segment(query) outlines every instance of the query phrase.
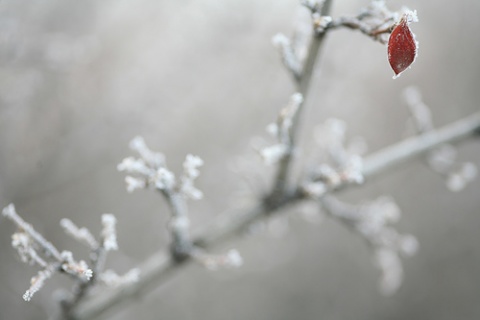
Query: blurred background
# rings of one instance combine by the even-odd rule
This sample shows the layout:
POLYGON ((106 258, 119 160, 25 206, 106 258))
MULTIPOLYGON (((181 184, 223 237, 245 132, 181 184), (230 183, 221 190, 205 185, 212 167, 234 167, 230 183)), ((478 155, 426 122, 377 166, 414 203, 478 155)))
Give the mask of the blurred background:
MULTIPOLYGON (((279 31, 291 36, 299 5, 297 0, 167 1, 150 0, 60 1, 3 0, 0 6, 0 207, 15 203, 18 212, 61 250, 72 250, 76 258, 88 258, 88 251, 64 234, 58 223, 64 216, 98 234, 101 214, 109 211, 117 216, 119 251, 110 254, 107 266, 123 273, 169 243, 165 227, 169 214, 161 196, 147 190, 126 194, 123 173, 116 172, 116 164, 131 154, 127 143, 136 135, 144 136, 149 146, 164 153, 171 169, 179 173, 186 153, 196 154, 206 161, 197 184, 204 192, 204 200, 189 203, 193 227, 205 225, 226 209, 250 201, 241 193, 244 176, 255 176, 256 192, 267 190, 269 175, 257 179, 258 172, 237 170, 239 162, 265 172, 250 144, 253 138, 260 136, 295 89, 270 40, 279 31)), ((420 253, 404 262, 405 280, 398 293, 388 298, 378 292, 379 272, 373 265, 371 252, 362 239, 328 217, 315 224, 298 217, 298 207, 280 218, 281 232, 259 232, 241 237, 214 250, 239 249, 246 263, 240 270, 210 272, 195 264, 146 296, 138 298, 104 315, 102 319, 343 319, 480 319, 480 178, 458 193, 449 192, 443 178, 428 168, 420 158, 339 196, 352 204, 391 194, 403 212, 398 231, 414 234, 420 241, 420 253)), ((356 31, 341 30, 330 33, 321 54, 303 118, 302 139, 310 142, 314 126, 330 117, 342 118, 348 125, 348 136, 364 136, 371 152, 405 138, 408 110, 400 95, 409 84, 418 86, 432 111, 436 126, 441 126, 478 111, 480 73, 478 32, 480 28, 480 1, 391 1, 387 3, 393 11, 405 5, 417 10, 420 22, 411 25, 420 44, 419 55, 412 68, 395 81, 387 60, 386 48, 356 31)), ((51 293, 72 284, 66 277, 56 275, 28 304, 21 298, 38 269, 21 263, 10 244, 14 226, 3 218, 0 223, 0 319, 44 319, 56 309, 51 293)), ((458 145, 459 159, 480 165, 480 140, 469 139, 458 145)), ((356 14, 369 1, 333 0, 333 16, 356 14)))

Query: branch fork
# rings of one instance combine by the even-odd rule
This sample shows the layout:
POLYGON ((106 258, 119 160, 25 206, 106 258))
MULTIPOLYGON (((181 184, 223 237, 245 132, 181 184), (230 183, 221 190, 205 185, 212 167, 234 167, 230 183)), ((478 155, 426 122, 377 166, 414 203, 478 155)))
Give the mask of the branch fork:
POLYGON ((190 232, 190 220, 188 214, 187 199, 200 200, 204 194, 195 186, 194 182, 200 174, 199 168, 203 165, 203 160, 197 156, 187 155, 183 165, 183 172, 179 179, 167 168, 164 155, 150 150, 142 137, 138 136, 131 141, 130 145, 131 149, 137 152, 140 158, 127 157, 117 167, 118 171, 123 171, 136 176, 127 176, 125 180, 127 184, 127 190, 131 192, 137 189, 150 188, 160 192, 166 201, 170 209, 170 219, 168 226, 171 235, 170 254, 176 262, 182 262, 192 257, 210 269, 216 269, 212 266, 218 267, 223 265, 227 267, 241 265, 241 258, 237 251, 232 255, 232 251, 222 256, 208 256, 205 251, 194 244, 190 232))

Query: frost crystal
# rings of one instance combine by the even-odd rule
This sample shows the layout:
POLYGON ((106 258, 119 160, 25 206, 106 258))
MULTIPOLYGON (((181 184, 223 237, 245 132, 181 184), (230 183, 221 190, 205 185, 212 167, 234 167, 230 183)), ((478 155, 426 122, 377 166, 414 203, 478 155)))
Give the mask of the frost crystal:
POLYGON ((418 22, 419 21, 417 13, 417 10, 413 10, 413 11, 407 8, 403 8, 404 14, 408 23, 414 22, 418 22))

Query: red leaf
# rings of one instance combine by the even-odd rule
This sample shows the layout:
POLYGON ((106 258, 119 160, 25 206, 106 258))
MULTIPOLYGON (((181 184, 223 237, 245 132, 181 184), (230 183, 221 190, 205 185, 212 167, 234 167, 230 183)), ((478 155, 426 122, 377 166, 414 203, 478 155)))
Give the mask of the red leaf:
POLYGON ((388 60, 395 74, 394 78, 398 77, 400 73, 409 67, 415 59, 417 52, 417 43, 413 34, 410 29, 408 24, 411 17, 407 14, 402 17, 399 23, 394 29, 391 34, 388 43, 388 60))

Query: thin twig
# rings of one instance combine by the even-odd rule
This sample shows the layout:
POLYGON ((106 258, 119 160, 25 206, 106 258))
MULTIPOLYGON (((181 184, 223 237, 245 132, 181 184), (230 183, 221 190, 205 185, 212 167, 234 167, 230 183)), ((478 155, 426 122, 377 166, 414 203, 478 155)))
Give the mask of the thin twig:
MULTIPOLYGON (((291 143, 289 152, 285 155, 279 163, 275 178, 273 182, 272 192, 266 199, 266 204, 274 209, 279 204, 286 195, 286 192, 288 188, 288 181, 291 169, 293 158, 295 154, 296 137, 299 126, 300 118, 303 108, 314 73, 316 70, 315 66, 323 41, 325 37, 325 33, 319 34, 313 33, 309 47, 307 56, 303 66, 301 75, 299 77, 295 77, 295 83, 297 91, 303 98, 303 103, 299 105, 298 110, 292 120, 292 125, 290 129, 290 139, 291 143)), ((325 0, 322 5, 320 12, 322 16, 326 15, 330 12, 331 0, 325 0)))
POLYGON ((13 205, 10 205, 3 210, 3 215, 9 219, 17 225, 17 227, 27 233, 31 238, 35 240, 37 244, 41 246, 43 250, 56 259, 57 261, 62 262, 63 258, 60 253, 57 249, 52 243, 48 241, 39 233, 28 223, 19 216, 14 209, 13 205))
MULTIPOLYGON (((446 126, 423 135, 410 138, 380 150, 365 158, 363 173, 366 179, 386 171, 429 151, 434 148, 444 143, 452 143, 474 135, 480 128, 480 112, 479 112, 446 126)), ((100 315, 121 302, 133 297, 138 297, 144 295, 152 290, 160 283, 168 279, 173 275, 182 270, 188 259, 178 264, 166 252, 158 252, 141 265, 139 281, 121 286, 114 289, 108 289, 84 300, 73 312, 74 319, 90 319, 100 315)), ((262 203, 251 208, 244 210, 239 209, 230 211, 220 216, 198 234, 195 242, 206 247, 218 245, 225 239, 232 237, 253 222, 265 216, 265 212, 269 209, 262 203)), ((304 196, 300 193, 291 193, 290 197, 284 198, 279 207, 285 207, 300 201, 304 196)))
POLYGON ((477 112, 464 119, 459 120, 440 129, 430 131, 424 134, 410 138, 398 143, 385 148, 371 155, 365 160, 365 164, 363 170, 363 174, 368 177, 382 173, 391 167, 407 161, 419 155, 429 151, 445 143, 452 143, 471 135, 480 129, 480 112, 477 112))
POLYGON ((364 22, 360 19, 356 17, 339 17, 331 22, 326 29, 328 30, 333 29, 337 29, 343 27, 354 30, 359 30, 359 31, 375 40, 385 44, 387 41, 380 36, 384 34, 388 34, 392 32, 394 26, 394 22, 392 21, 391 25, 383 26, 385 22, 380 27, 373 26, 369 24, 364 22))

